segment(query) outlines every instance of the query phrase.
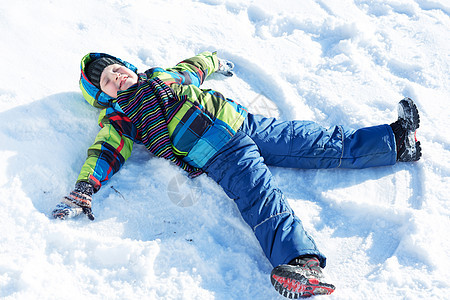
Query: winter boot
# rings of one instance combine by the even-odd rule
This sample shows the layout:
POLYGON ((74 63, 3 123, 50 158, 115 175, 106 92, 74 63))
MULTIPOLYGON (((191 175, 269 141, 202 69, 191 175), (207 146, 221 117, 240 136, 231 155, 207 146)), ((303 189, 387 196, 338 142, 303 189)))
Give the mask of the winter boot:
POLYGON ((418 110, 413 101, 409 98, 405 98, 398 103, 398 120, 390 125, 393 131, 395 136, 397 155, 397 161, 406 162, 416 161, 420 159, 421 155, 421 151, 420 142, 416 138, 416 131, 419 126, 420 120, 418 110))
POLYGON ((320 282, 320 279, 323 278, 322 270, 316 257, 299 257, 285 265, 281 265, 274 268, 271 273, 271 282, 277 292, 278 291, 284 297, 292 299, 305 298, 317 295, 327 295, 332 293, 336 288, 331 284, 320 282))

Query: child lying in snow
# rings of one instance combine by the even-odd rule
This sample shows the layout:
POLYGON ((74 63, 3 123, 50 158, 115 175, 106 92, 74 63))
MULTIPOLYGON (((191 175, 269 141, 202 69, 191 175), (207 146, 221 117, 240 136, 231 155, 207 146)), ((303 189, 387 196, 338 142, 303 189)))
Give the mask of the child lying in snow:
POLYGON ((248 113, 246 108, 216 91, 200 89, 200 85, 210 74, 217 72, 231 77, 233 64, 217 57, 216 53, 204 52, 167 69, 153 68, 141 73, 131 64, 120 59, 103 53, 92 53, 85 55, 81 62, 80 87, 86 100, 95 107, 103 108, 99 118, 101 129, 89 150, 87 159, 82 167, 74 190, 59 203, 53 212, 54 218, 65 219, 85 213, 92 221, 91 196, 120 169, 131 154, 134 142, 142 143, 153 154, 171 161, 188 172, 191 177, 205 173, 219 184, 230 198, 234 199, 244 219, 253 230, 264 252, 274 268, 271 275, 271 281, 277 291, 284 296, 293 298, 332 293, 335 286, 320 281, 327 259, 318 249, 311 236, 307 234, 272 177, 268 165, 295 168, 362 168, 391 165, 397 162, 417 161, 421 155, 420 143, 415 140, 415 132, 419 125, 418 111, 413 101, 407 98, 399 101, 399 120, 389 125, 382 125, 354 130, 341 126, 326 129, 310 121, 282 121, 248 113))

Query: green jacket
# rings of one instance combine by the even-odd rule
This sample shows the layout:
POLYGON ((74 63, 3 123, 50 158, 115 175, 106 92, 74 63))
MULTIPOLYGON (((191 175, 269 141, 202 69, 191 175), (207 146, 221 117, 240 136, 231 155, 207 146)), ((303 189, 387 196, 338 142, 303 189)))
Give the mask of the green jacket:
MULTIPOLYGON (((84 72, 84 68, 90 61, 103 56, 113 57, 102 53, 89 53, 82 59, 81 68, 80 87, 86 100, 95 107, 103 108, 99 118, 100 130, 93 145, 88 149, 88 155, 77 180, 90 182, 96 191, 119 170, 130 156, 134 142, 143 143, 153 154, 170 160, 195 176, 201 173, 201 168, 239 129, 247 115, 248 110, 214 90, 199 89, 206 78, 218 69, 218 60, 215 52, 204 52, 196 56, 188 59, 169 69, 153 68, 139 74, 139 82, 126 91, 120 92, 118 96, 119 101, 106 95, 89 82, 84 72), (153 97, 159 92, 158 85, 168 96, 163 99, 153 97), (154 115, 148 114, 148 107, 160 113, 156 122, 154 115), (170 144, 169 151, 161 146, 166 142, 170 144), (167 142, 163 136, 168 136, 167 142)), ((137 69, 132 65, 116 57, 130 69, 137 73, 137 69)))

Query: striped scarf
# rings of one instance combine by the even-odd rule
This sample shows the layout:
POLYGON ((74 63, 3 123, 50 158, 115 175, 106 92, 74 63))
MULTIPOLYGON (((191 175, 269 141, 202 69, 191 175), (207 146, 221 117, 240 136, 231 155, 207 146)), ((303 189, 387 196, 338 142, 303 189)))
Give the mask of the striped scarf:
POLYGON ((201 169, 193 167, 183 161, 180 156, 175 155, 172 150, 172 145, 169 134, 167 125, 182 105, 185 99, 180 99, 174 95, 173 91, 161 80, 157 77, 148 80, 146 74, 139 74, 138 83, 127 90, 118 93, 117 102, 127 116, 131 119, 132 123, 136 126, 141 136, 141 140, 145 146, 152 154, 169 160, 189 173, 190 177, 195 177, 203 173, 201 169))

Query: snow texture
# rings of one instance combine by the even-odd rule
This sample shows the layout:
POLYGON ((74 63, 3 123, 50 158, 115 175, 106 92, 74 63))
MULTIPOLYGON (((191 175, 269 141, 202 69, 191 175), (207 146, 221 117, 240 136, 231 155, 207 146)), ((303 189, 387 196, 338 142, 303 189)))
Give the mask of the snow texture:
POLYGON ((445 0, 315 0, 245 1, 231 0, 143 1, 120 0, 36 1, 1 1, 0 16, 2 70, 0 81, 0 299, 283 299, 270 285, 271 267, 249 227, 244 223, 235 205, 207 175, 188 182, 182 171, 164 160, 152 157, 143 147, 137 146, 122 170, 94 196, 93 207, 96 219, 93 223, 85 217, 67 221, 52 220, 50 213, 60 198, 72 189, 89 147, 98 131, 97 118, 99 111, 87 104, 78 88, 79 66, 82 55, 92 51, 109 53, 134 63, 141 71, 154 66, 169 67, 204 50, 217 50, 220 56, 235 63, 235 76, 227 78, 215 73, 204 84, 249 107, 252 112, 286 119, 307 119, 328 126, 344 124, 355 128, 393 122, 396 118, 396 103, 405 96, 414 98, 422 116, 418 137, 422 141, 423 157, 419 162, 361 170, 301 170, 272 168, 275 177, 291 205, 329 260, 325 272, 328 281, 336 285, 336 292, 326 299, 446 299, 450 293, 450 207, 449 203, 450 177, 450 77, 450 3, 445 0))

